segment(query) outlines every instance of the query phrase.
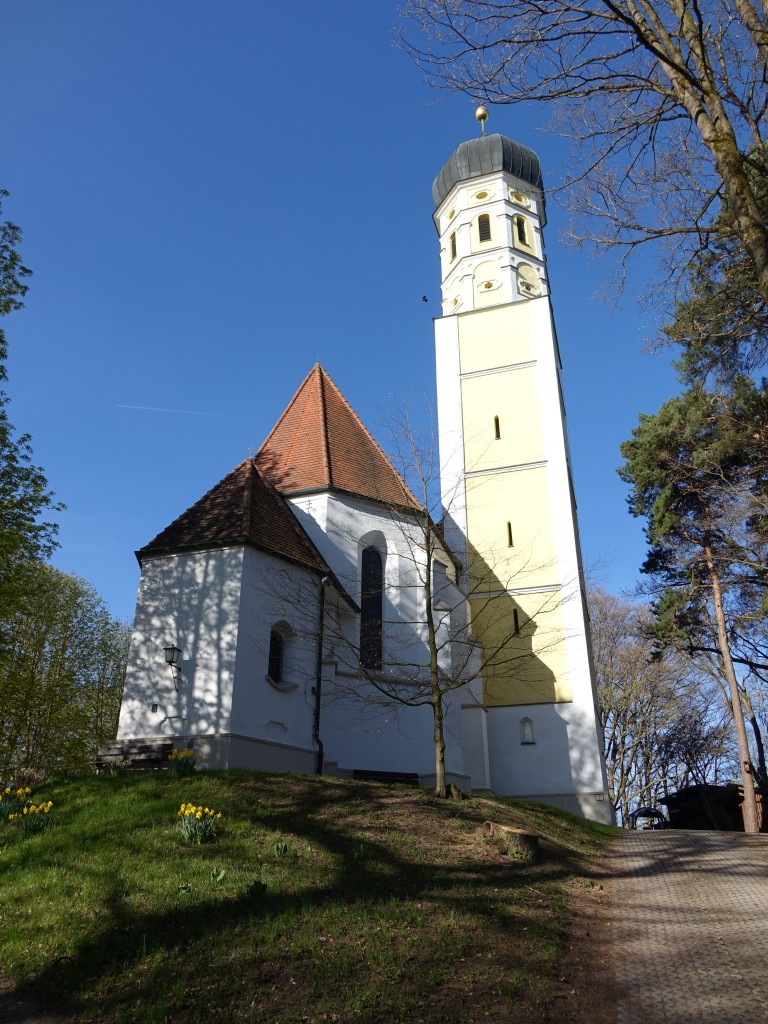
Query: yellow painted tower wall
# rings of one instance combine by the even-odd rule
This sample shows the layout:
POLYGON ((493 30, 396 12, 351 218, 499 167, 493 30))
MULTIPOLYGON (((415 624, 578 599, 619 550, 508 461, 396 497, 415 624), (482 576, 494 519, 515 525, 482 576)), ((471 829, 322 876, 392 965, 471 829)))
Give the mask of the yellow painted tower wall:
POLYGON ((484 675, 486 704, 490 706, 566 701, 571 700, 562 610, 561 572, 553 521, 553 497, 550 486, 540 382, 536 336, 535 304, 549 301, 543 298, 457 315, 458 325, 468 558, 474 625, 489 660, 484 675))

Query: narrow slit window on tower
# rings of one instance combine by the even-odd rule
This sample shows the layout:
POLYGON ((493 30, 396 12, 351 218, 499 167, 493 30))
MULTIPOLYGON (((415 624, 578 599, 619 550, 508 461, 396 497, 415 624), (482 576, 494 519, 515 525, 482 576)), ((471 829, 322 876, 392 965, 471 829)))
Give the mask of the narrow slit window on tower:
POLYGON ((536 743, 535 739, 534 724, 531 718, 527 716, 520 721, 521 735, 521 744, 526 745, 531 745, 536 743))
MULTIPOLYGON (((513 535, 511 521, 507 521, 507 539, 509 547, 513 547, 513 535)), ((515 622, 517 618, 517 613, 515 610, 515 622)))
POLYGON ((515 217, 517 240, 523 245, 528 245, 527 228, 525 220, 522 216, 515 217))
POLYGON ((494 416, 494 429, 495 439, 501 439, 500 426, 500 421, 498 416, 494 416))
POLYGON ((519 614, 517 609, 513 609, 513 625, 514 635, 519 635, 520 631, 519 620, 519 614))
POLYGON ((491 231, 490 216, 487 214, 481 214, 478 219, 479 242, 491 241, 491 231))
POLYGON ((450 245, 451 261, 455 260, 457 255, 457 245, 456 232, 453 232, 450 237, 450 245))

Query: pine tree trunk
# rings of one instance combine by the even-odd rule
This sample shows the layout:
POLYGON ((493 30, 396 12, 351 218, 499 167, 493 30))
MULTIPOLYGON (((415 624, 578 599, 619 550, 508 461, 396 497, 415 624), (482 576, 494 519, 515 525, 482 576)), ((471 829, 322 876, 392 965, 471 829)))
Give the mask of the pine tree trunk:
POLYGON ((730 653, 719 575, 711 547, 707 543, 703 545, 712 588, 717 631, 717 646, 723 662, 724 674, 730 690, 732 709, 739 751, 742 782, 744 791, 743 814, 745 832, 754 833, 759 831, 757 804, 754 788, 749 748, 738 682, 730 653))

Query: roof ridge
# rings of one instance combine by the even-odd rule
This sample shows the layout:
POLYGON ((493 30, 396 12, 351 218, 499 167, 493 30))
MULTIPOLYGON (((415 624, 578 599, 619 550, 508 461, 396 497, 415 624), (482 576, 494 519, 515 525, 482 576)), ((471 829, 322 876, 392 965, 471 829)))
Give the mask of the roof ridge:
POLYGON ((243 530, 244 536, 250 536, 251 517, 253 486, 253 458, 248 458, 243 461, 249 463, 250 472, 247 471, 245 491, 243 502, 243 530))
POLYGON ((255 457, 258 457, 259 452, 265 448, 282 423, 287 417, 315 370, 320 364, 316 363, 299 385, 290 401, 261 445, 255 457))
POLYGON ((405 498, 411 501, 404 501, 406 505, 412 502, 419 508, 423 507, 409 487, 403 476, 394 465, 389 457, 367 428, 354 409, 349 403, 333 380, 321 367, 321 372, 326 376, 328 381, 343 404, 350 413, 362 431, 394 474, 398 482, 403 489, 405 498))
POLYGON ((333 465, 331 457, 326 394, 326 379, 331 380, 318 361, 312 371, 317 370, 320 384, 320 394, 323 440, 323 453, 327 478, 330 487, 334 488, 333 469, 333 465))

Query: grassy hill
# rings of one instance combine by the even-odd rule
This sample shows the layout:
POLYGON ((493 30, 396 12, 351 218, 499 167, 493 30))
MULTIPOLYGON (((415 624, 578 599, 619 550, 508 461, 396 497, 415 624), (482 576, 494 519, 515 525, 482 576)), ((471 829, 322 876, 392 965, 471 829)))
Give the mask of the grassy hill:
POLYGON ((442 802, 424 790, 314 777, 257 775, 241 772, 201 772, 185 779, 162 773, 83 777, 52 782, 34 792, 33 801, 52 800, 50 829, 24 839, 14 823, 0 823, 0 972, 6 977, 0 1007, 48 1007, 79 1022, 245 1022, 391 1024, 395 1022, 543 1021, 550 1018, 558 956, 568 927, 567 891, 610 830, 541 805, 484 798, 442 802), (529 829, 541 836, 542 855, 536 865, 501 852, 482 827, 487 820, 529 829), (178 807, 188 801, 223 812, 216 841, 201 845, 184 845, 178 832, 178 807))

